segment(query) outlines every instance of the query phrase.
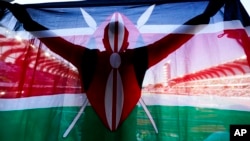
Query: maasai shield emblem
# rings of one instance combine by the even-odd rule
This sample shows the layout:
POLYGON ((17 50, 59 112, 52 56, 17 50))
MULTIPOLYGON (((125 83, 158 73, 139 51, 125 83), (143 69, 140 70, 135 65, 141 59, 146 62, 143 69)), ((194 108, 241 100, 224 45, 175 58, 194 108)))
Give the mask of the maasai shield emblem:
MULTIPOLYGON (((140 91, 140 87, 137 82, 134 71, 130 64, 128 67, 126 62, 125 66, 122 57, 125 53, 127 49, 128 45, 128 31, 124 24, 128 23, 131 27, 132 23, 125 16, 119 13, 114 13, 105 24, 104 33, 104 39, 103 43, 106 51, 100 52, 100 54, 106 54, 104 58, 102 58, 103 55, 97 55, 100 56, 97 60, 107 60, 105 64, 97 63, 97 66, 103 65, 106 68, 103 68, 103 73, 100 72, 102 68, 97 67, 98 71, 94 77, 93 82, 92 86, 86 93, 90 103, 93 107, 98 115, 107 127, 112 131, 116 130, 118 127, 127 117, 139 100, 141 94, 140 91), (136 87, 136 89, 126 90, 131 88, 129 87, 136 87), (97 84, 101 84, 102 81, 103 85, 102 87, 97 84), (97 85, 94 87, 93 85, 97 85)), ((132 32, 138 32, 133 35, 139 35, 139 33, 135 26, 133 26, 132 32)))

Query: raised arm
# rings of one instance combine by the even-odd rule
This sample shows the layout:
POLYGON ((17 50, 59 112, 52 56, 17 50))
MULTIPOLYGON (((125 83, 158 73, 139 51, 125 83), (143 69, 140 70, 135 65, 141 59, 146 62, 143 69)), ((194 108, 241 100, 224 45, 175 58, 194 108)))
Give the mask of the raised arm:
POLYGON ((46 37, 42 37, 40 38, 38 37, 41 42, 42 42, 51 50, 61 56, 75 65, 77 65, 77 62, 80 60, 83 53, 87 48, 77 45, 71 43, 60 37, 57 37, 55 34, 47 28, 33 20, 29 14, 24 6, 17 4, 7 4, 6 2, 6 7, 10 10, 17 19, 19 22, 23 23, 23 25, 26 30, 31 32, 34 36, 38 36, 39 33, 53 35, 55 35, 55 36, 46 37), (42 32, 37 32, 39 31, 44 31, 42 32))
POLYGON ((152 44, 147 47, 148 57, 148 67, 150 67, 154 65, 166 57, 180 47, 194 36, 194 34, 188 34, 189 31, 199 30, 202 28, 197 29, 197 26, 193 26, 191 25, 207 24, 209 23, 210 17, 211 17, 216 14, 219 9, 224 5, 225 1, 226 0, 210 0, 207 7, 206 8, 203 13, 186 22, 183 26, 181 26, 173 32, 180 31, 180 30, 185 33, 173 33, 169 34, 161 39, 152 44))

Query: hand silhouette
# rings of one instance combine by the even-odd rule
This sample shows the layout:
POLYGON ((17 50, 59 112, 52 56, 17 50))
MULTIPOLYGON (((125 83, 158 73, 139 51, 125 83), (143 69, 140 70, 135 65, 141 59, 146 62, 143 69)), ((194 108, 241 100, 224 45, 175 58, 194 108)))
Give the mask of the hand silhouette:
POLYGON ((32 21, 33 21, 29 14, 28 13, 26 9, 23 5, 17 4, 7 4, 7 7, 17 19, 18 21, 24 24, 28 24, 32 21))

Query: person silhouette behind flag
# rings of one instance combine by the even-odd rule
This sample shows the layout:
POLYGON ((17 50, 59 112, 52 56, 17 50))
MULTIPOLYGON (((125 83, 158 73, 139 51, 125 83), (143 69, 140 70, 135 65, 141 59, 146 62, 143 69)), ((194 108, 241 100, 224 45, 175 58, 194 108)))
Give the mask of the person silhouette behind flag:
MULTIPOLYGON (((59 37, 39 38, 48 48, 73 64, 78 70, 82 83, 82 87, 86 93, 88 99, 93 108, 104 124, 108 128, 112 131, 115 131, 119 126, 128 116, 138 102, 141 96, 142 83, 144 78, 145 73, 148 69, 156 64, 180 47, 195 35, 193 34, 179 34, 175 33, 169 34, 157 41, 149 45, 133 49, 127 49, 129 32, 126 27, 118 19, 120 13, 114 15, 116 20, 107 24, 104 30, 103 44, 106 50, 102 51, 95 49, 89 49, 85 47, 73 44, 59 37)), ((0 2, 12 12, 19 22, 23 23, 24 28, 28 31, 38 31, 47 30, 49 29, 33 20, 23 6, 18 4, 12 4, 4 2, 0 2)), ((184 23, 186 25, 191 25, 208 24, 210 19, 224 4, 224 0, 211 0, 203 13, 184 23)), ((196 26, 185 26, 180 28, 185 31, 192 31, 196 29, 196 26)), ((37 32, 31 32, 35 35, 37 32)))

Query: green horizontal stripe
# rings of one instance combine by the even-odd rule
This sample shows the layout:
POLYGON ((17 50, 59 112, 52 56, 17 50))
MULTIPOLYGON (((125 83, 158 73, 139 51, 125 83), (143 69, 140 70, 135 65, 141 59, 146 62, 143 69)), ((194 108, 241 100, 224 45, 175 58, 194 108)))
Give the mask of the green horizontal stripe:
POLYGON ((63 134, 77 113, 79 109, 78 107, 70 108, 65 107, 23 110, 13 111, 4 111, 0 112, 0 141, 157 141, 178 141, 182 140, 189 141, 201 141, 206 139, 217 138, 217 139, 222 138, 226 141, 229 140, 229 124, 250 124, 250 112, 201 108, 191 107, 169 106, 148 106, 149 109, 155 121, 159 131, 159 133, 155 134, 154 130, 143 109, 140 107, 135 108, 126 121, 114 133, 105 128, 91 107, 87 107, 85 111, 67 138, 62 138, 63 134))

